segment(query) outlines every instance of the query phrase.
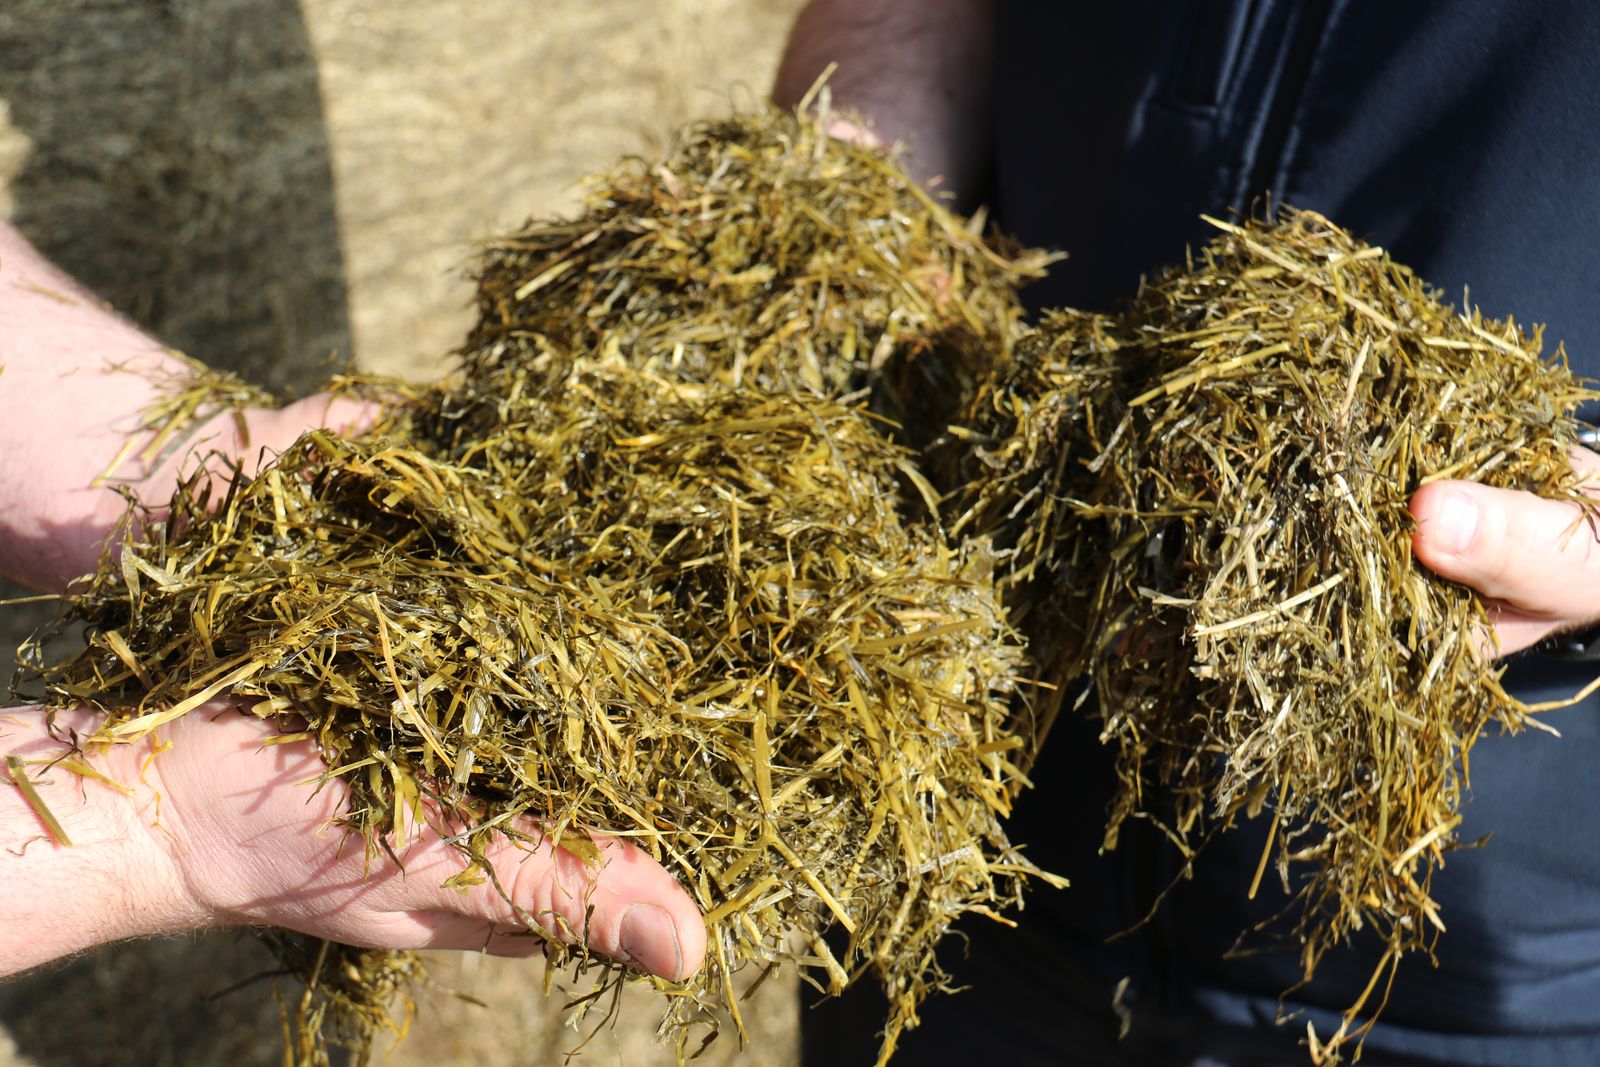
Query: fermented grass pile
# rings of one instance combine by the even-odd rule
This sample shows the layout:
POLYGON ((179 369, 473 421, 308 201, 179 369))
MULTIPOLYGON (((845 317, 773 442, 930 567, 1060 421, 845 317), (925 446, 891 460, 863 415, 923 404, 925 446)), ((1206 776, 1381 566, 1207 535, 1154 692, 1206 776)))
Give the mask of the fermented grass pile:
POLYGON ((1579 499, 1569 461, 1576 404, 1589 397, 1560 359, 1542 361, 1539 335, 1445 307, 1411 272, 1312 213, 1286 213, 1277 223, 1216 224, 1223 233, 1189 265, 1158 276, 1118 319, 1067 312, 1049 319, 975 404, 963 436, 974 444, 955 528, 992 535, 1015 552, 1002 579, 1015 623, 1032 638, 1045 676, 1062 682, 1087 669, 1122 782, 1105 835, 1108 848, 1135 814, 1159 820, 1185 850, 1213 832, 1265 811, 1272 829, 1255 878, 1278 877, 1299 899, 1279 922, 1310 976, 1324 953, 1362 927, 1374 930, 1389 950, 1337 1033, 1312 1049, 1320 1063, 1361 1033, 1359 1013, 1376 1013, 1402 953, 1430 945, 1444 926, 1429 894, 1432 875, 1455 840, 1468 751, 1490 723, 1514 730, 1534 723, 1474 641, 1488 621, 1474 593, 1424 572, 1411 558, 1408 496, 1425 481, 1453 477, 1579 499))
MULTIPOLYGON (((103 707, 106 737, 131 741, 222 690, 249 712, 309 733, 351 795, 349 824, 381 863, 380 836, 421 816, 455 839, 469 879, 484 876, 484 846, 533 825, 583 855, 586 829, 625 834, 668 866, 705 911, 711 949, 705 971, 670 994, 663 1026, 682 1043, 740 1012, 729 979, 740 968, 794 961, 830 991, 871 972, 891 1003, 882 1056, 942 979, 933 950, 954 918, 1011 904, 1032 868, 1013 851, 999 825, 1018 783, 1012 704, 1023 658, 998 602, 984 543, 950 543, 931 514, 922 477, 871 416, 828 397, 897 362, 969 375, 1000 353, 1017 309, 1011 287, 1030 268, 1009 266, 878 155, 823 138, 816 123, 768 114, 690 130, 663 165, 632 164, 600 181, 590 213, 575 223, 537 224, 495 247, 482 272, 484 314, 455 377, 359 440, 310 432, 260 475, 211 494, 204 478, 179 489, 167 525, 74 591, 73 613, 91 626, 82 654, 41 674, 50 701, 103 707), (847 934, 838 954, 821 937, 835 925, 847 934)), ((388 996, 410 979, 411 957, 291 942, 286 947, 313 978, 294 1041, 299 1063, 325 1062, 329 1036, 364 1050, 388 996)))

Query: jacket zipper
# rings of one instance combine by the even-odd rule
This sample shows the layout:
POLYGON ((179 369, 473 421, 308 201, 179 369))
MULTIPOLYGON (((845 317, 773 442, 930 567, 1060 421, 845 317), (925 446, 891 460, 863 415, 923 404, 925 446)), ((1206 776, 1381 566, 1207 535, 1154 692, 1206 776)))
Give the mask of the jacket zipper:
POLYGON ((1317 57, 1330 18, 1333 0, 1306 0, 1290 7, 1293 22, 1286 35, 1279 76, 1275 80, 1266 113, 1260 127, 1245 184, 1240 190, 1243 202, 1248 203, 1265 194, 1275 200, 1283 191, 1275 186, 1284 179, 1285 154, 1290 134, 1302 105, 1311 69, 1317 57))

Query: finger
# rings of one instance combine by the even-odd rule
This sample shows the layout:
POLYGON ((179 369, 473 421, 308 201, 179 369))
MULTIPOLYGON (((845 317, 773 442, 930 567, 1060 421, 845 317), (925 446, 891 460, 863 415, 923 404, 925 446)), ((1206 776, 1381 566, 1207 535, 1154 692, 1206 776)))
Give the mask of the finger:
POLYGON ((247 416, 248 440, 239 440, 237 450, 246 463, 253 464, 260 457, 270 458, 288 448, 301 434, 310 429, 325 427, 345 436, 357 434, 373 424, 381 415, 382 405, 369 400, 323 393, 308 397, 275 410, 253 410, 247 416))
MULTIPOLYGON (((187 472, 192 461, 206 463, 215 452, 237 463, 246 475, 254 476, 259 469, 287 449, 307 430, 325 427, 348 437, 361 432, 381 418, 383 406, 378 403, 353 397, 323 393, 302 399, 279 409, 254 408, 219 412, 201 425, 195 435, 193 448, 170 459, 174 474, 187 472)), ((225 481, 232 473, 212 466, 212 476, 225 481)), ((159 505, 165 501, 150 501, 159 505)))
POLYGON ((1600 615, 1600 548, 1594 519, 1573 502, 1549 500, 1525 492, 1497 489, 1469 482, 1443 481, 1424 486, 1412 497, 1411 510, 1417 522, 1412 544, 1417 559, 1441 576, 1468 585, 1487 598, 1499 600, 1517 614, 1574 626, 1600 615))
POLYGON ((837 115, 829 116, 824 128, 827 134, 835 139, 852 143, 869 148, 884 148, 884 140, 874 129, 860 122, 837 115))
POLYGON ((347 436, 359 433, 377 420, 383 409, 382 405, 374 401, 347 395, 320 393, 291 403, 275 412, 283 430, 297 435, 305 429, 325 427, 347 436))
POLYGON ((496 878, 462 892, 443 885, 463 868, 460 854, 436 839, 405 854, 404 896, 393 907, 435 913, 428 947, 487 949, 497 954, 526 955, 538 949, 536 940, 522 935, 531 928, 671 980, 681 980, 700 970, 706 949, 704 922, 693 901, 672 876, 641 849, 617 839, 595 835, 598 858, 591 863, 543 838, 536 846, 503 841, 489 852, 496 878), (486 940, 486 923, 496 930, 486 940))
POLYGON ((1532 647, 1554 634, 1572 627, 1564 622, 1529 616, 1497 602, 1486 604, 1492 632, 1483 635, 1480 643, 1489 659, 1504 656, 1532 647))
POLYGON ((1530 648, 1556 633, 1570 628, 1570 624, 1543 618, 1536 618, 1522 613, 1502 602, 1490 600, 1484 604, 1488 621, 1474 628, 1473 639, 1483 657, 1491 660, 1530 648))

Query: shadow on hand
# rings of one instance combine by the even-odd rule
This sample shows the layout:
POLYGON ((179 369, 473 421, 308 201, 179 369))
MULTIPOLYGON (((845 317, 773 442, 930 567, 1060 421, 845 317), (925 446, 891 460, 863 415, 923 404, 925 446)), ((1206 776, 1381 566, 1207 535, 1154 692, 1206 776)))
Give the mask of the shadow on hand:
MULTIPOLYGON (((350 328, 331 165, 315 61, 298 0, 129 0, 117 3, 6 0, 0 8, 0 209, 52 260, 168 344, 273 389, 298 392, 332 372, 331 357, 349 354, 350 328)), ((267 951, 250 937, 226 934, 113 947, 0 986, 0 1019, 29 1067, 226 1064, 233 1067, 282 1063, 278 1012, 265 984, 253 984, 218 1000, 208 998, 275 965, 267 951)), ((55 610, 47 604, 0 608, 0 647, 9 651, 55 610)), ((0 599, 26 592, 0 583, 0 599)))

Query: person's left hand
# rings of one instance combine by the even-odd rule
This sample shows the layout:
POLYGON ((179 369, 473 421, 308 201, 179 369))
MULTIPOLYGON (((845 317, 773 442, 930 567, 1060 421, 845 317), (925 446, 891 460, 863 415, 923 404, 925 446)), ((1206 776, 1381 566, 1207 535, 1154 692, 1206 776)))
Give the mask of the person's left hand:
POLYGON ((91 736, 104 718, 92 709, 0 709, 0 766, 0 978, 107 942, 228 925, 270 925, 354 945, 387 948, 457 948, 521 957, 541 952, 547 939, 575 943, 671 981, 682 981, 701 969, 706 953, 706 930, 695 902, 670 872, 636 844, 592 834, 587 858, 555 843, 531 820, 515 825, 519 839, 495 837, 482 850, 495 879, 452 888, 467 863, 446 837, 457 828, 429 801, 384 833, 384 845, 336 822, 352 805, 343 777, 322 778, 328 769, 311 741, 277 737, 278 729, 220 699, 162 728, 159 737, 74 754, 61 738, 91 736))
POLYGON ((158 521, 180 479, 203 463, 220 479, 232 462, 248 475, 310 428, 325 427, 343 433, 358 433, 379 418, 378 404, 324 393, 283 407, 216 411, 175 427, 176 438, 148 455, 160 432, 150 424, 152 407, 194 381, 193 365, 119 316, 53 266, 16 231, 0 219, 0 576, 40 590, 60 593, 75 578, 95 570, 107 541, 128 513, 127 492, 158 521), (228 462, 208 463, 212 453, 228 462))
POLYGON ((164 730, 161 746, 133 746, 151 751, 135 797, 154 791, 161 799, 159 824, 144 823, 179 875, 179 913, 198 913, 199 925, 266 924, 358 946, 484 950, 496 955, 527 956, 543 951, 546 939, 575 943, 675 982, 698 971, 707 949, 703 921, 693 900, 668 871, 633 843, 597 834, 589 862, 555 843, 529 820, 520 821, 521 843, 497 837, 484 850, 496 878, 456 889, 445 884, 465 868, 465 858, 443 839, 448 827, 432 802, 424 802, 388 839, 386 853, 336 821, 352 807, 343 778, 322 779, 328 769, 312 741, 273 743, 277 730, 223 700, 193 712, 164 730))
MULTIPOLYGON (((1494 655, 1506 655, 1530 647, 1552 634, 1578 629, 1600 620, 1600 516, 1588 516, 1576 502, 1545 499, 1526 492, 1493 488, 1476 483, 1446 480, 1422 486, 1411 499, 1411 511, 1418 523, 1412 540, 1416 559, 1441 576, 1473 588, 1484 598, 1493 624, 1492 645, 1494 655)), ((1600 498, 1600 455, 1585 449, 1574 449, 1573 467, 1595 484, 1595 495, 1600 498)))
MULTIPOLYGON (((129 509, 117 486, 128 488, 158 522, 181 476, 193 472, 209 453, 229 458, 248 476, 289 446, 305 431, 325 427, 345 435, 359 433, 380 418, 380 406, 375 402, 320 393, 281 407, 218 411, 188 429, 185 445, 146 469, 132 460, 122 465, 137 471, 137 478, 101 483, 97 477, 128 436, 130 417, 118 410, 138 402, 125 399, 154 393, 157 387, 136 377, 85 373, 76 378, 70 404, 87 425, 67 435, 53 430, 61 415, 48 405, 24 405, 9 430, 37 454, 24 460, 8 455, 0 465, 0 501, 12 506, 0 519, 0 576, 46 591, 62 591, 75 577, 94 572, 106 543, 129 509)), ((231 475, 224 463, 205 463, 218 480, 231 475)), ((140 442, 150 434, 134 432, 133 439, 140 442)))

